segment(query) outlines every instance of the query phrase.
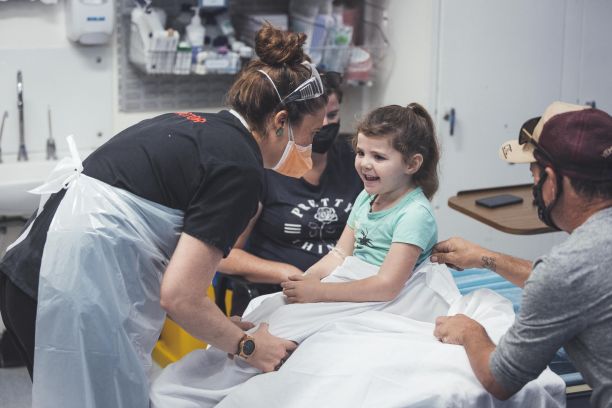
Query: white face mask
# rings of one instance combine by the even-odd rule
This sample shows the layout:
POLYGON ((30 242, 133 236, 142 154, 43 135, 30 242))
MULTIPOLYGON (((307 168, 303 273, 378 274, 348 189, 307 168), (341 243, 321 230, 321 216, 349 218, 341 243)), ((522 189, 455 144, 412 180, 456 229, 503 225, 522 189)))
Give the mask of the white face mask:
POLYGON ((312 160, 311 158, 312 144, 306 146, 302 146, 295 144, 291 125, 289 123, 289 140, 279 161, 273 168, 272 170, 284 175, 291 177, 300 178, 312 168, 312 160))

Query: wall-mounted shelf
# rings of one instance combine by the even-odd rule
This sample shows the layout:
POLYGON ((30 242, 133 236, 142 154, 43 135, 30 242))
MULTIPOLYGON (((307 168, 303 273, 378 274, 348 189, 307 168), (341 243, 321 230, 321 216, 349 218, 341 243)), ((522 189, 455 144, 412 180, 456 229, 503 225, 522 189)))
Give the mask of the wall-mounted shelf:
MULTIPOLYGON (((129 61, 128 55, 130 38, 131 12, 134 7, 133 0, 123 0, 118 2, 117 11, 117 34, 119 105, 119 110, 123 112, 134 112, 180 110, 223 106, 225 94, 234 80, 234 74, 209 74, 205 75, 187 74, 183 70, 181 75, 171 74, 150 74, 151 70, 143 64, 139 67, 129 61)), ((328 46, 307 50, 307 52, 323 55, 322 62, 330 65, 327 69, 341 71, 345 74, 345 83, 349 85, 371 85, 376 71, 384 58, 388 44, 382 25, 386 1, 379 3, 373 3, 366 0, 352 2, 361 6, 353 39, 355 43, 363 45, 328 46)), ((288 14, 289 0, 229 0, 229 8, 232 22, 240 40, 240 21, 246 16, 261 14, 288 14)), ((154 0, 153 6, 166 10, 169 19, 180 12, 181 3, 174 0, 154 0)), ((195 5, 196 0, 185 0, 184 3, 195 5)), ((172 72, 170 68, 160 72, 172 72)))

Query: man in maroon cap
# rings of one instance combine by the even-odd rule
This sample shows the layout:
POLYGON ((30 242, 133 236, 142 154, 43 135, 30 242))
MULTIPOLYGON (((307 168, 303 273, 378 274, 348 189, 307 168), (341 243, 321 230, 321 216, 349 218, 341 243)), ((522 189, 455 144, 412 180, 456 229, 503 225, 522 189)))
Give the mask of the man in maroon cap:
POLYGON ((473 370, 483 386, 497 398, 507 399, 540 374, 562 346, 585 380, 592 388, 591 404, 595 407, 612 407, 612 117, 603 111, 556 101, 548 107, 542 117, 529 120, 523 126, 518 140, 504 143, 499 151, 502 159, 514 163, 529 163, 534 180, 533 192, 540 219, 549 226, 570 233, 568 239, 534 262, 491 251, 460 238, 454 238, 441 242, 434 248, 431 260, 459 268, 484 267, 497 273, 524 289, 520 312, 512 326, 496 346, 480 324, 464 315, 437 318, 434 334, 440 341, 464 346, 473 370))

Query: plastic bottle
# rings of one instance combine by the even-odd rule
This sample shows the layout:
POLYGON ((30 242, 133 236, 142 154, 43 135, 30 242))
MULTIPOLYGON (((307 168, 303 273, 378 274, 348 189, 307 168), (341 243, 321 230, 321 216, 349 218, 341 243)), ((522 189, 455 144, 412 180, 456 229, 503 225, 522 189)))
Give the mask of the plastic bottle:
POLYGON ((332 16, 332 1, 325 1, 320 4, 318 15, 316 17, 313 28, 312 33, 309 52, 313 62, 317 65, 321 63, 324 47, 326 43, 328 34, 333 28, 335 24, 335 20, 332 16))
POLYGON ((304 45, 306 49, 310 48, 312 38, 312 34, 317 16, 319 12, 319 0, 315 1, 294 0, 290 0, 289 6, 290 26, 291 31, 305 33, 307 36, 306 41, 304 45))
POLYGON ((187 39, 190 44, 192 48, 192 63, 195 64, 197 55, 203 49, 204 43, 205 31, 205 27, 202 25, 198 7, 194 7, 194 15, 191 20, 191 23, 186 27, 186 31, 187 39))
POLYGON ((178 45, 177 49, 175 62, 173 72, 175 74, 182 75, 186 75, 190 73, 192 64, 191 62, 192 54, 192 48, 190 44, 185 41, 181 41, 178 45))
POLYGON ((343 72, 348 64, 350 56, 350 44, 353 31, 353 27, 344 24, 343 17, 343 13, 344 9, 341 4, 333 7, 332 16, 334 23, 327 35, 327 45, 323 59, 323 65, 327 70, 339 72, 343 72))

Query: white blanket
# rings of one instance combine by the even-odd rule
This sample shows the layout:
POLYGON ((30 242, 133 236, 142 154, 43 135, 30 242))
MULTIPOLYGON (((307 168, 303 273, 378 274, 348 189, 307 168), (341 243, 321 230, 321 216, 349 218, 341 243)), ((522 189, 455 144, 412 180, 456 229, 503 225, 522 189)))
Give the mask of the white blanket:
MULTIPOLYGON (((433 336, 434 318, 440 315, 463 313, 481 321, 495 342, 512 323, 514 316, 511 303, 493 292, 485 290, 461 298, 446 266, 426 263, 417 269, 395 301, 358 303, 343 302, 287 305, 281 293, 270 296, 244 318, 257 322, 268 321, 273 334, 300 342, 299 347, 278 372, 262 374, 239 359, 229 360, 224 352, 214 349, 195 351, 165 369, 152 388, 151 399, 153 408, 175 407, 181 408, 217 406, 224 407, 371 407, 434 407, 475 406, 560 407, 565 405, 564 382, 548 370, 506 403, 497 401, 486 392, 475 377, 462 347, 439 343, 433 336)), ((327 281, 360 279, 376 272, 377 268, 353 258, 348 259, 327 281)))
MULTIPOLYGON (((243 318, 254 323, 268 322, 270 332, 276 336, 300 342, 327 324, 342 318, 373 310, 383 311, 422 321, 434 321, 435 317, 446 314, 450 305, 461 297, 447 266, 425 262, 416 269, 398 296, 392 302, 328 302, 297 304, 287 304, 286 297, 281 293, 270 295, 260 302, 254 301, 258 307, 248 307, 243 318)), ((343 264, 334 270, 323 282, 348 282, 374 276, 379 268, 352 256, 346 258, 343 264)))

